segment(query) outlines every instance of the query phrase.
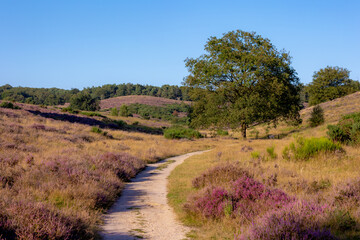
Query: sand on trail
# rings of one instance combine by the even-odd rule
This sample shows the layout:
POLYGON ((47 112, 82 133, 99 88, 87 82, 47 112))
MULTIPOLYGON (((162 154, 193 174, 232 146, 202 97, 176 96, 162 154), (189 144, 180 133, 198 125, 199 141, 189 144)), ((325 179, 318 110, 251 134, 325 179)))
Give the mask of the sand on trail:
POLYGON ((169 158, 157 163, 148 165, 145 170, 138 174, 131 182, 127 183, 120 197, 117 201, 104 216, 104 224, 102 228, 101 236, 106 240, 113 240, 117 239, 121 240, 140 239, 173 240, 182 239, 186 239, 186 234, 190 229, 182 225, 178 222, 172 209, 167 202, 167 178, 173 169, 184 161, 188 157, 205 152, 206 151, 199 151, 175 157, 169 158), (162 169, 158 169, 159 166, 167 166, 162 169))

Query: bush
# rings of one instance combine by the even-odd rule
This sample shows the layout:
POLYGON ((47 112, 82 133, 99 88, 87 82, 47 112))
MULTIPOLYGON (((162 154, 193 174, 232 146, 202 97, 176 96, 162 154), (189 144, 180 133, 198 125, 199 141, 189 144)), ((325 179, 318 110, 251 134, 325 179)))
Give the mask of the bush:
POLYGON ((100 109, 99 102, 88 93, 84 92, 80 92, 75 95, 71 97, 70 102, 70 106, 73 110, 74 109, 89 111, 95 111, 100 109))
POLYGON ((77 110, 75 110, 70 107, 65 107, 67 108, 62 108, 61 111, 64 112, 68 112, 73 114, 77 114, 80 112, 77 110))
POLYGON ((101 129, 98 127, 94 127, 96 126, 92 127, 91 132, 98 133, 99 133, 99 134, 103 132, 102 129, 101 129))
POLYGON ((129 110, 129 107, 127 105, 123 104, 120 108, 118 113, 119 115, 124 117, 128 117, 132 115, 129 110))
POLYGON ((285 147, 283 151, 283 158, 289 160, 293 158, 297 160, 308 160, 309 158, 314 156, 322 152, 326 153, 331 152, 338 150, 342 151, 341 145, 339 143, 335 143, 330 140, 326 138, 312 138, 306 139, 302 138, 298 138, 296 142, 296 145, 295 143, 291 143, 289 147, 285 147))
POLYGON ((271 159, 276 159, 277 158, 277 154, 274 152, 275 148, 275 147, 273 146, 266 149, 266 150, 271 159))
POLYGON ((113 108, 111 108, 110 111, 110 115, 113 116, 118 116, 119 114, 119 110, 115 107, 113 108))
POLYGON ((2 102, 0 105, 0 107, 4 108, 15 109, 19 109, 21 108, 17 106, 10 102, 2 102))
POLYGON ((311 127, 315 127, 320 125, 324 123, 324 114, 323 110, 320 106, 319 104, 312 109, 311 116, 309 120, 310 124, 311 127))
POLYGON ((218 129, 216 133, 218 136, 228 136, 229 135, 228 131, 220 129, 218 129))
POLYGON ((328 125, 328 131, 327 133, 330 138, 334 141, 336 141, 347 144, 359 144, 360 142, 360 113, 353 113, 355 114, 351 114, 343 116, 341 120, 335 125, 328 125))
POLYGON ((197 138, 201 138, 202 136, 199 132, 193 129, 187 128, 183 128, 177 127, 179 128, 169 128, 164 131, 164 137, 168 139, 179 139, 183 138, 190 139, 197 138))
POLYGON ((94 116, 101 117, 102 118, 106 118, 106 117, 98 113, 94 112, 80 112, 80 114, 87 116, 93 117, 94 116))

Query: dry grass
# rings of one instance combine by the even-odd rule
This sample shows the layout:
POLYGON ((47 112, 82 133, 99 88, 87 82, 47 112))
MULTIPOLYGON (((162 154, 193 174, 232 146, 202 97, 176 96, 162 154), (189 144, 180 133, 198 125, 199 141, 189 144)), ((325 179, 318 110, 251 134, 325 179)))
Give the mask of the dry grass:
MULTIPOLYGON (((197 239, 234 239, 234 235, 247 230, 247 224, 238 222, 237 218, 205 219, 189 213, 184 210, 184 205, 192 196, 201 193, 192 186, 192 181, 212 167, 229 162, 236 162, 244 169, 253 175, 255 179, 269 187, 281 189, 289 195, 299 199, 335 206, 336 199, 346 182, 354 182, 358 178, 360 170, 360 151, 359 147, 343 146, 345 153, 321 154, 306 161, 289 161, 282 158, 282 150, 298 137, 326 137, 327 124, 333 123, 340 119, 342 114, 360 111, 360 92, 355 94, 323 104, 326 123, 315 128, 309 128, 306 121, 312 108, 303 110, 301 114, 305 121, 301 127, 293 127, 281 124, 275 129, 266 130, 267 126, 263 125, 252 128, 259 131, 259 137, 265 139, 255 139, 255 132, 250 140, 229 140, 223 139, 216 148, 207 153, 188 159, 174 170, 169 178, 169 201, 182 221, 187 225, 197 227, 188 236, 197 239), (273 147, 278 158, 272 159, 266 151, 269 147, 273 147), (281 134, 282 139, 269 139, 264 136, 272 135, 276 136, 281 134), (260 157, 253 160, 251 152, 257 152, 260 157)), ((348 205, 344 204, 337 206, 348 211, 359 227, 360 219, 360 207, 354 203, 348 205)), ((358 227, 352 232, 339 232, 340 239, 356 239, 360 236, 358 227)), ((233 131, 231 135, 240 137, 233 131)))
POLYGON ((161 135, 154 135, 136 132, 130 132, 107 128, 102 129, 105 134, 91 132, 92 124, 102 120, 102 118, 81 116, 81 123, 69 122, 66 118, 78 120, 74 115, 62 113, 57 110, 19 103, 22 109, 16 110, 0 108, 0 231, 6 233, 5 238, 15 234, 19 236, 26 235, 31 236, 35 239, 51 238, 56 239, 64 238, 89 239, 96 238, 102 212, 107 209, 120 193, 124 182, 141 170, 145 163, 152 162, 175 155, 211 148, 217 143, 211 139, 202 139, 197 141, 167 140, 161 135), (51 116, 61 116, 62 120, 55 120, 51 116), (53 219, 54 227, 50 226, 49 219, 53 219), (37 225, 41 226, 37 231, 33 228, 37 225), (26 214, 35 216, 29 219, 26 214))

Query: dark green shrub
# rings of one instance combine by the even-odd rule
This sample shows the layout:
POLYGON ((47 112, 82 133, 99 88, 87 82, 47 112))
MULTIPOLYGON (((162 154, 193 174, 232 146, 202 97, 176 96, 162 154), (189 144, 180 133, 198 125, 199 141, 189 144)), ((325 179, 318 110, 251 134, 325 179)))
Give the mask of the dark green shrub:
POLYGON ((15 109, 19 109, 21 108, 17 106, 10 102, 2 102, 0 105, 0 107, 4 108, 15 109))
POLYGON ((183 138, 190 139, 197 138, 201 138, 202 136, 199 132, 193 129, 187 128, 183 128, 178 127, 174 128, 169 128, 164 131, 164 134, 165 138, 170 139, 179 139, 183 138))
POLYGON ((127 105, 123 104, 120 108, 119 111, 118 115, 119 113, 119 115, 124 117, 128 117, 132 115, 130 112, 129 107, 127 105))
POLYGON ((74 109, 89 111, 95 111, 100 109, 99 104, 99 102, 88 93, 86 92, 80 92, 71 97, 70 102, 70 106, 73 110, 74 109))
POLYGON ((333 141, 337 141, 342 143, 351 144, 359 144, 360 142, 360 113, 355 113, 343 116, 341 120, 335 125, 328 125, 328 130, 327 134, 333 141))
POLYGON ((302 138, 298 138, 296 142, 297 143, 291 143, 289 147, 285 147, 283 151, 283 158, 289 160, 293 158, 293 159, 298 160, 307 160, 312 157, 322 152, 326 153, 331 152, 333 152, 337 150, 341 150, 342 151, 341 145, 339 143, 335 143, 330 140, 327 138, 307 138, 309 139, 302 138))
POLYGON ((318 105, 314 107, 311 113, 311 116, 309 120, 310 124, 311 127, 315 127, 320 125, 324 123, 324 114, 323 109, 319 106, 321 105, 318 105))
POLYGON ((70 107, 65 107, 67 108, 62 108, 61 110, 62 112, 66 112, 74 114, 78 114, 80 112, 77 110, 75 110, 70 107))
POLYGON ((80 114, 87 116, 91 116, 91 117, 95 116, 99 117, 106 118, 106 117, 98 113, 94 112, 80 112, 80 114))

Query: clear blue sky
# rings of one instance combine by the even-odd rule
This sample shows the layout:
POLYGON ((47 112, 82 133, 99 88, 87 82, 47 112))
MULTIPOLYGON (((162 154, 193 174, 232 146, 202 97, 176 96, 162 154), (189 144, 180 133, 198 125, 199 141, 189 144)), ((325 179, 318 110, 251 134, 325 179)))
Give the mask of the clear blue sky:
POLYGON ((165 84, 180 85, 187 73, 184 62, 187 57, 197 57, 204 53, 204 45, 210 36, 221 37, 223 33, 238 29, 255 32, 270 39, 278 49, 284 48, 293 58, 293 65, 303 83, 311 82, 313 72, 328 65, 344 67, 350 70, 352 79, 360 81, 360 1, 356 0, 269 1, 230 1, 226 0, 216 1, 181 0, 177 1, 141 0, 85 0, 81 1, 71 0, 52 1, 24 0, 0 0, 0 85, 8 83, 14 86, 41 87, 78 88, 116 83, 135 83, 155 85, 159 86, 165 84))

